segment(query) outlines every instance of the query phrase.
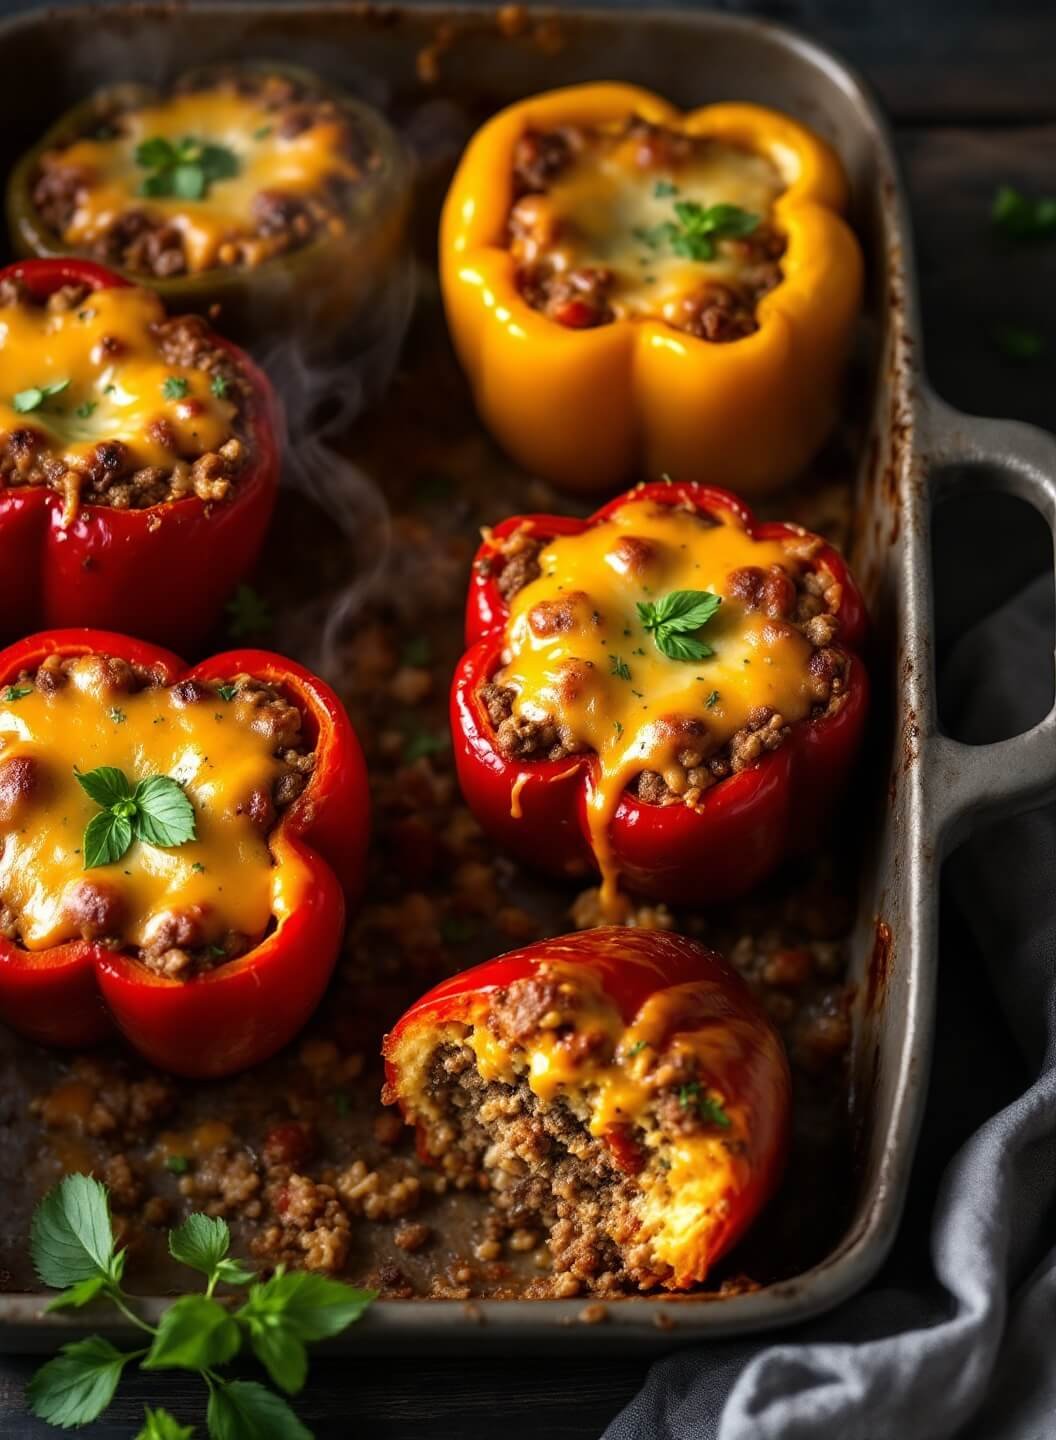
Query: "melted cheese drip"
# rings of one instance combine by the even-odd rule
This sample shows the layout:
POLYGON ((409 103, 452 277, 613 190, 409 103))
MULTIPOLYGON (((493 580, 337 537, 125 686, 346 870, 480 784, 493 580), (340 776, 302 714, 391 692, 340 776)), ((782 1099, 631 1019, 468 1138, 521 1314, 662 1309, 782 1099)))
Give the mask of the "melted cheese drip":
POLYGON ((694 202, 705 209, 718 204, 732 204, 766 220, 784 184, 769 158, 714 141, 697 141, 690 159, 676 168, 645 167, 638 162, 639 143, 630 137, 613 144, 592 144, 540 195, 529 196, 518 205, 542 218, 544 231, 553 239, 541 247, 549 265, 559 272, 597 266, 612 271, 616 279, 608 298, 617 317, 657 316, 674 321, 680 301, 707 281, 737 284, 748 267, 733 247, 719 246, 713 260, 697 261, 676 255, 668 241, 655 239, 656 227, 676 220, 675 202, 694 202))
POLYGON ((274 740, 251 729, 253 708, 236 700, 177 705, 170 690, 154 686, 126 696, 99 687, 94 668, 73 666, 69 684, 48 697, 37 691, 0 706, 0 767, 15 757, 32 757, 37 768, 34 787, 19 804, 0 853, 0 899, 17 913, 22 943, 30 950, 41 950, 80 936, 63 903, 78 882, 96 883, 122 896, 121 942, 134 948, 148 943, 157 918, 174 910, 201 909, 204 943, 220 940, 229 930, 255 938, 263 934, 275 909, 281 870, 273 865, 267 842, 247 814, 236 813, 255 789, 270 790, 282 767, 273 755, 274 740), (118 863, 85 870, 81 850, 85 827, 99 809, 80 786, 73 770, 87 771, 108 765, 121 769, 132 786, 148 775, 166 774, 180 781, 195 810, 198 840, 161 849, 136 841, 118 863))
POLYGON ((159 104, 123 112, 121 135, 107 139, 81 139, 63 150, 63 161, 89 177, 63 238, 72 246, 85 247, 104 235, 119 215, 134 208, 162 218, 182 231, 189 269, 200 272, 225 261, 219 251, 226 241, 255 234, 254 200, 263 190, 303 196, 320 190, 331 177, 357 178, 358 170, 342 151, 345 135, 340 121, 323 120, 288 138, 280 136, 275 111, 266 107, 258 97, 239 94, 232 86, 221 85, 171 97, 159 104), (175 143, 192 136, 198 142, 222 146, 238 157, 238 174, 212 183, 199 201, 173 197, 143 197, 139 190, 149 171, 135 162, 138 144, 158 136, 175 143))
POLYGON ((743 728, 755 707, 769 706, 791 724, 809 714, 811 702, 808 667, 812 646, 795 627, 751 611, 729 596, 728 576, 739 568, 788 564, 788 554, 777 541, 756 542, 729 516, 724 524, 706 527, 689 510, 632 500, 607 521, 551 543, 538 557, 543 574, 515 595, 507 628, 507 649, 495 682, 515 689, 514 713, 535 721, 555 716, 598 759, 589 772, 588 812, 594 852, 603 878, 602 900, 608 916, 620 916, 616 874, 607 830, 624 790, 641 771, 671 772, 680 750, 703 743, 711 755, 743 728), (637 601, 656 601, 677 589, 711 591, 725 598, 701 636, 716 652, 710 659, 684 662, 663 655, 637 614, 637 601), (690 719, 706 727, 706 740, 690 740, 669 722, 690 719), (619 663, 629 671, 629 679, 615 672, 619 663))
POLYGON ((0 308, 0 435, 30 428, 45 435, 49 449, 75 471, 84 466, 100 441, 119 440, 129 447, 138 466, 158 466, 170 471, 176 461, 216 450, 232 435, 235 406, 212 392, 210 377, 201 371, 165 363, 159 355, 154 327, 165 319, 164 305, 152 291, 128 286, 94 292, 75 310, 51 313, 45 307, 21 302, 0 308), (15 396, 30 389, 65 383, 65 388, 26 413, 14 409, 15 396), (176 440, 171 450, 151 427, 164 419, 176 440))

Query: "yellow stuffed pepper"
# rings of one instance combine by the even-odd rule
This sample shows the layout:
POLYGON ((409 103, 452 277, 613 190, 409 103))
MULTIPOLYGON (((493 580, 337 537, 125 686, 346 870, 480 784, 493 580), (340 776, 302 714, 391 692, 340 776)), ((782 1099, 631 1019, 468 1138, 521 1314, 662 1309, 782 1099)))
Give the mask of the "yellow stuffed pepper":
POLYGON ((783 114, 750 104, 716 104, 684 114, 648 91, 624 84, 593 84, 556 90, 513 105, 485 124, 469 144, 446 199, 441 226, 441 277, 449 327, 484 421, 517 462, 564 488, 581 492, 605 491, 666 472, 686 481, 722 484, 752 495, 772 491, 802 470, 822 443, 836 415, 841 376, 861 301, 862 261, 858 243, 840 214, 848 186, 839 159, 822 139, 783 114))

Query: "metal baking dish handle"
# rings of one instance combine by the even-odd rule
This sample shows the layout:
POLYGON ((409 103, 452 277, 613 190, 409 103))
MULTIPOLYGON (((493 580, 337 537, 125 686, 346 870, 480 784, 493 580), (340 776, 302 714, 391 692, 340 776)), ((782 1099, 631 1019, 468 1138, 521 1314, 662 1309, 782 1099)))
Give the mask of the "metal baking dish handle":
MULTIPOLYGON (((1056 704, 1046 717, 1029 731, 1000 742, 972 746, 938 733, 930 739, 926 790, 946 850, 952 849, 970 829, 1056 799, 1056 704)), ((1056 547, 1056 437, 1037 427, 1016 421, 987 419, 962 414, 931 395, 928 407, 928 443, 925 451, 933 504, 953 495, 993 490, 1019 496, 1034 506, 1047 521, 1056 547)))

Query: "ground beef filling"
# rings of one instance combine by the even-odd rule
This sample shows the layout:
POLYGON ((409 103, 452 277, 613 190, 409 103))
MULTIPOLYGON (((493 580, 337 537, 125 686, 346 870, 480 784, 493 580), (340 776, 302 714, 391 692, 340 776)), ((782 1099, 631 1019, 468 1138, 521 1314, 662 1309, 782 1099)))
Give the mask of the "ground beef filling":
MULTIPOLYGON (((341 124, 340 153, 355 166, 355 175, 328 175, 312 193, 259 190, 253 204, 253 226, 249 235, 233 235, 220 249, 219 258, 222 268, 250 267, 272 257, 300 249, 321 234, 344 229, 354 193, 363 176, 377 169, 381 159, 355 118, 336 101, 310 90, 307 85, 282 75, 256 75, 235 70, 211 73, 199 81, 176 86, 173 94, 208 88, 222 81, 233 86, 239 94, 253 98, 274 116, 273 125, 279 136, 290 139, 317 124, 341 124)), ((87 252, 94 258, 137 274, 162 279, 183 275, 191 269, 180 228, 145 205, 134 205, 118 212, 87 252)), ((43 222, 59 237, 64 235, 91 180, 58 149, 42 154, 33 190, 33 202, 43 222)), ((102 139, 120 135, 127 124, 128 109, 117 102, 92 116, 91 136, 102 139)))
MULTIPOLYGON (((618 318, 612 300, 619 276, 611 269, 591 264, 568 269, 556 267, 546 252, 546 234, 540 234, 532 206, 520 204, 521 200, 545 193, 586 150, 616 140, 635 140, 637 164, 641 170, 662 172, 691 158, 694 146, 709 143, 632 116, 618 137, 604 137, 586 127, 567 126, 551 131, 528 130, 518 141, 513 157, 514 203, 508 220, 509 244, 517 262, 517 286, 528 305, 568 328, 593 328, 618 318)), ((709 278, 681 300, 678 315, 666 318, 675 328, 698 338, 717 343, 734 341, 758 329, 756 311, 759 301, 782 281, 781 259, 786 249, 786 238, 764 219, 749 235, 717 240, 718 252, 740 262, 740 277, 736 285, 709 278)))
MULTIPOLYGON (((43 485, 67 497, 73 492, 80 502, 117 509, 141 509, 194 496, 210 504, 227 500, 253 453, 246 430, 253 394, 251 383, 227 351, 218 345, 206 322, 199 316, 187 315, 165 320, 155 328, 159 359, 168 364, 202 371, 236 408, 233 426, 236 433, 216 451, 173 459, 172 466, 139 466, 132 450, 119 439, 101 440, 74 474, 43 432, 30 421, 0 436, 0 489, 43 485)), ((74 310, 86 301, 91 291, 84 285, 65 285, 41 302, 33 297, 17 278, 0 282, 0 314, 8 306, 41 304, 50 314, 74 310)), ((154 422, 158 440, 175 451, 175 435, 166 436, 167 421, 162 417, 154 422)))
MULTIPOLYGON (((315 752, 302 733, 301 712, 279 690, 244 674, 227 681, 183 680, 172 688, 180 706, 240 702, 253 708, 252 728, 274 739, 274 752, 282 767, 269 791, 257 790, 245 797, 245 812, 264 835, 270 834, 280 816, 303 792, 314 768, 315 752)), ((248 952, 262 937, 228 931, 219 942, 204 943, 199 917, 194 912, 173 910, 152 936, 150 945, 131 952, 149 969, 165 978, 185 978, 215 968, 248 952)), ((111 891, 85 877, 74 889, 66 904, 73 907, 82 938, 115 950, 124 948, 115 935, 118 900, 111 891)), ((115 701, 158 683, 155 675, 114 656, 91 656, 108 693, 115 701)), ((72 660, 48 655, 36 672, 24 672, 13 683, 16 687, 31 684, 48 696, 66 686, 72 660)), ((16 760, 0 767, 0 807, 16 803, 20 786, 27 794, 35 784, 31 764, 16 760)), ((0 936, 17 944, 20 939, 17 913, 0 898, 0 936)))
POLYGON ((508 1231, 546 1231, 554 1278, 550 1294, 575 1296, 582 1288, 600 1296, 661 1287, 671 1268, 653 1258, 650 1245, 640 1237, 636 1208, 639 1187, 615 1165, 609 1146, 592 1135, 563 1102, 543 1105, 523 1081, 513 1086, 481 1079, 470 1047, 449 1045, 437 1050, 427 1079, 429 1094, 440 1106, 444 1118, 430 1128, 426 1147, 450 1182, 460 1189, 487 1189, 494 1211, 508 1231))
MULTIPOLYGON (((808 663, 812 701, 811 720, 837 713, 846 704, 848 656, 832 643, 838 639, 840 591, 826 574, 803 566, 817 549, 817 542, 807 538, 793 542, 791 569, 746 567, 729 577, 731 594, 750 610, 761 610, 771 618, 788 621, 800 628, 814 649, 808 663)), ((787 741, 791 726, 770 707, 763 705, 751 712, 746 725, 713 754, 690 743, 676 755, 681 774, 673 770, 666 776, 643 770, 631 787, 639 800, 660 805, 695 802, 712 785, 752 765, 787 741)), ((513 713, 517 696, 515 688, 491 682, 482 686, 478 695, 494 729, 497 746, 510 761, 560 760, 584 753, 586 748, 557 716, 534 719, 513 713)), ((518 531, 502 543, 495 575, 497 588, 507 602, 541 574, 538 559, 547 541, 518 531)))

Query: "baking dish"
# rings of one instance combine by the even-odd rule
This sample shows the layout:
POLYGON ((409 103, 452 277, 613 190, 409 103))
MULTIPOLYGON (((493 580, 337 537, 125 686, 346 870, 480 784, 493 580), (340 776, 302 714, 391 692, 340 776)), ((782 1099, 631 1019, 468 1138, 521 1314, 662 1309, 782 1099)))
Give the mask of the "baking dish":
MULTIPOLYGON (((852 948, 852 978, 857 988, 852 1075, 857 1187, 851 1222, 821 1262, 782 1282, 722 1297, 636 1298, 607 1305, 604 1325, 576 1325, 581 1300, 383 1301, 338 1345, 358 1352, 395 1350, 409 1343, 435 1351, 522 1347, 668 1348, 675 1343, 784 1326, 829 1308, 861 1288, 881 1265, 894 1236, 907 1186, 926 1088, 934 1015, 939 865, 950 847, 983 822, 1056 796, 1056 709, 1029 733, 994 745, 969 748, 938 732, 931 638, 930 522, 936 501, 971 487, 1001 488, 1031 501, 1056 530, 1056 441, 1031 427, 958 415, 931 394, 921 368, 919 320, 906 204, 884 121, 858 77, 822 48, 774 25, 712 13, 562 12, 558 20, 529 17, 503 34, 491 9, 221 4, 202 6, 121 5, 23 15, 0 28, 0 71, 12 103, 3 146, 9 163, 59 109, 96 83, 122 78, 131 58, 158 70, 240 53, 277 54, 317 68, 394 112, 425 95, 472 94, 482 113, 533 91, 591 78, 621 78, 661 91, 681 106, 734 97, 785 108, 835 143, 852 178, 854 224, 866 248, 869 279, 867 424, 858 455, 853 560, 874 616, 879 749, 868 797, 868 835, 852 948), (25 80, 46 73, 55 81, 45 89, 25 80)), ((9 1349, 48 1350, 85 1327, 63 1315, 45 1315, 40 1295, 0 1295, 0 1338, 9 1349)), ((161 1298, 143 1301, 146 1312, 160 1308, 161 1298)))

